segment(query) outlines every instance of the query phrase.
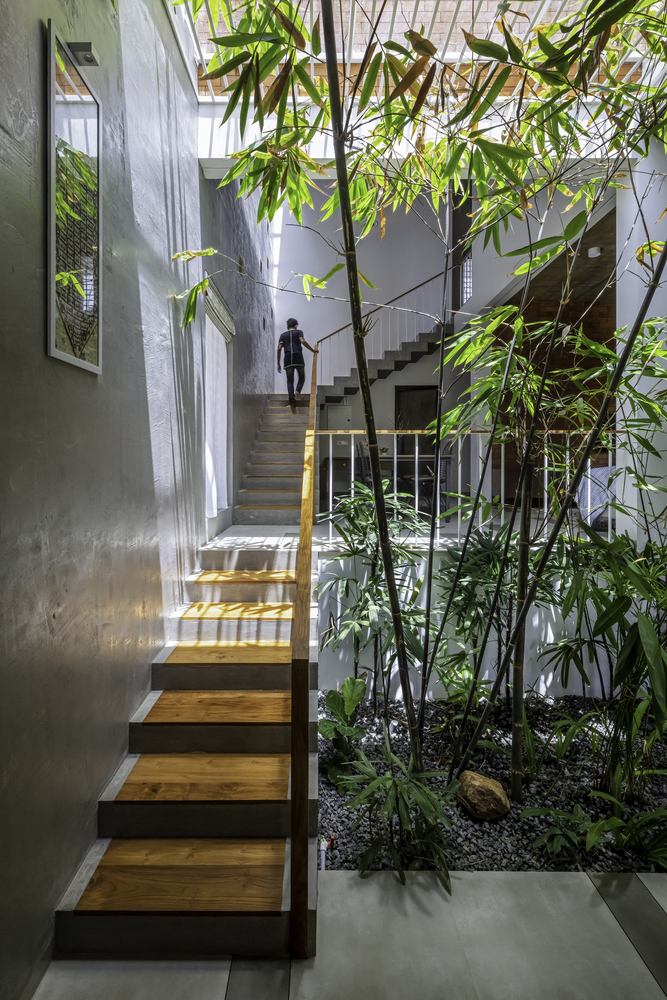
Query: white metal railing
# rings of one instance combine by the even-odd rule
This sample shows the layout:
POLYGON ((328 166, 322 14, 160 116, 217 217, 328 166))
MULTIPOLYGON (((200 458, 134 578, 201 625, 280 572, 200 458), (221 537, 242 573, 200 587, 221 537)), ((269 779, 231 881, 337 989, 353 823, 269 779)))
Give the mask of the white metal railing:
MULTIPOLYGON (((402 345, 415 341, 421 333, 433 330, 442 311, 443 295, 442 277, 444 272, 440 272, 384 304, 364 311, 364 317, 370 317, 371 328, 365 338, 366 355, 369 362, 381 360, 386 352, 399 350, 402 345)), ((351 324, 347 324, 319 341, 320 351, 318 384, 322 386, 333 385, 335 376, 349 376, 356 363, 351 324)))
MULTIPOLYGON (((378 430, 382 473, 392 484, 392 492, 412 495, 416 512, 426 515, 431 511, 434 472, 439 476, 436 492, 437 535, 461 540, 465 516, 457 497, 473 496, 482 475, 484 454, 488 445, 488 431, 469 431, 442 440, 439 470, 434 469, 434 456, 431 443, 425 453, 419 437, 428 436, 430 443, 434 438, 424 430, 378 430), (447 509, 452 509, 452 516, 447 516, 447 509)), ((329 511, 336 498, 347 495, 354 497, 356 481, 370 485, 370 474, 364 450, 367 434, 362 430, 333 430, 315 431, 326 448, 320 447, 321 475, 320 512, 329 511)), ((550 484, 553 480, 555 450, 561 451, 558 474, 562 479, 562 467, 569 468, 572 454, 572 438, 578 439, 580 449, 585 432, 549 431, 541 433, 542 443, 541 468, 535 470, 533 501, 538 500, 534 528, 538 534, 545 529, 551 519, 550 484), (536 493, 535 482, 540 477, 541 489, 536 493)), ((599 453, 607 453, 606 476, 598 474, 602 467, 589 461, 586 475, 578 491, 578 516, 589 524, 607 507, 607 539, 611 540, 614 489, 607 482, 614 470, 614 449, 601 448, 599 453)), ((506 450, 510 446, 501 442, 499 456, 493 457, 487 468, 481 492, 484 498, 480 504, 476 516, 479 526, 492 523, 503 526, 514 498, 508 495, 506 450)), ((329 519, 329 539, 333 534, 332 523, 329 519)))

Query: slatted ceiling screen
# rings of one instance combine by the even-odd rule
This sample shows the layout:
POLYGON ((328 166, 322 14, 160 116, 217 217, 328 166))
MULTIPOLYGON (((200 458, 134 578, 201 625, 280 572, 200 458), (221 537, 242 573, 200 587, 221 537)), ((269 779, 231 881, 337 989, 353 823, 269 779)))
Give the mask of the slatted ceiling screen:
MULTIPOLYGON (((439 57, 447 62, 453 71, 464 76, 470 68, 470 52, 467 48, 463 31, 503 43, 503 39, 495 23, 499 19, 498 0, 388 0, 380 21, 378 33, 380 40, 403 43, 405 32, 411 29, 423 33, 437 46, 439 57)), ((343 80, 343 56, 347 80, 355 80, 374 23, 382 6, 381 0, 342 0, 342 4, 336 4, 336 22, 337 44, 340 55, 339 71, 343 80)), ((506 16, 513 31, 520 39, 530 33, 536 25, 564 19, 582 6, 582 0, 520 0, 512 4, 506 16)), ((207 63, 214 55, 216 48, 210 37, 229 34, 221 12, 216 22, 209 3, 203 3, 196 24, 198 45, 207 63)), ((203 69, 199 70, 199 95, 205 98, 221 99, 226 86, 238 78, 242 66, 229 74, 225 80, 202 81, 203 69)), ((298 11, 309 31, 320 12, 321 0, 308 0, 298 11)), ((320 62, 313 62, 311 73, 316 76, 326 76, 324 57, 321 53, 320 62)), ((513 92, 519 79, 519 74, 512 74, 504 90, 507 95, 513 92)), ((634 62, 628 62, 621 70, 622 74, 638 75, 639 71, 634 62)), ((237 24, 244 12, 229 4, 233 24, 237 24)), ((644 40, 637 38, 637 47, 641 52, 645 47, 644 40)), ((269 86, 273 78, 269 77, 264 85, 269 86)))

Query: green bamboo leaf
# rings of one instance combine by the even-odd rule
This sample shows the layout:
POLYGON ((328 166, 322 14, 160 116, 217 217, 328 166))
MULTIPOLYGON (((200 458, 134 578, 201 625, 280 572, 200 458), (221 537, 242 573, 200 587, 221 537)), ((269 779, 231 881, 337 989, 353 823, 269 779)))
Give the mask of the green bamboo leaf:
POLYGON ((243 94, 239 119, 239 127, 241 136, 243 136, 245 131, 251 96, 255 90, 255 66, 254 62, 249 62, 245 70, 242 78, 243 84, 243 94))
POLYGON ((216 79, 226 75, 238 66, 250 59, 250 53, 245 51, 228 60, 218 68, 206 74, 201 78, 205 80, 216 79))
POLYGON ((505 66, 497 75, 488 93, 481 101, 479 106, 476 110, 471 119, 471 124, 477 122, 482 116, 482 115, 491 111, 494 103, 505 85, 512 71, 512 66, 505 66))
POLYGON ((413 56, 412 53, 399 43, 390 39, 389 41, 385 42, 385 48, 399 53, 404 59, 412 60, 413 56))
POLYGON ((232 92, 229 100, 228 105, 222 120, 222 125, 229 119, 236 108, 240 99, 244 92, 244 88, 252 63, 248 63, 245 67, 240 77, 231 87, 232 92))
POLYGON ((612 631, 613 627, 623 621, 625 615, 632 605, 632 598, 627 595, 615 599, 604 613, 597 618, 593 632, 593 637, 608 631, 612 631))
POLYGON ((563 236, 565 240, 570 241, 583 229, 586 224, 587 218, 587 211, 583 211, 573 218, 565 228, 563 236))
POLYGON ((295 66, 295 72, 300 82, 314 103, 321 108, 325 107, 322 96, 313 82, 302 61, 295 66))
POLYGON ((251 44, 262 42, 279 42, 280 40, 277 36, 264 34, 236 33, 232 35, 219 37, 212 37, 211 40, 217 45, 221 47, 234 48, 245 47, 251 44))
POLYGON ((560 254, 565 248, 565 243, 563 243, 539 255, 531 260, 526 262, 512 272, 512 274, 520 275, 542 266, 554 257, 560 254))
POLYGON ((527 245, 516 250, 506 252, 503 256, 508 257, 523 256, 554 244, 562 242, 562 237, 546 237, 536 241, 531 245, 527 245))
POLYGON ((665 660, 658 636, 652 623, 644 614, 638 612, 637 621, 640 639, 647 661, 650 682, 657 705, 664 715, 667 710, 667 686, 665 672, 665 660))
POLYGON ((495 60, 504 63, 508 61, 508 52, 503 46, 499 44, 486 39, 480 39, 462 29, 468 47, 475 53, 481 56, 495 60))

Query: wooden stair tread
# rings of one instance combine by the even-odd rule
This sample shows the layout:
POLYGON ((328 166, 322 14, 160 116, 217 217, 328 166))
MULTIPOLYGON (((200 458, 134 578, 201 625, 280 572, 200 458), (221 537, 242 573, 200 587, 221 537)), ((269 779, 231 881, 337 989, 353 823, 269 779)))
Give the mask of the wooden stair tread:
POLYGON ((287 799, 290 762, 290 754, 142 754, 118 793, 115 801, 281 801, 287 799))
POLYGON ((256 603, 223 602, 219 603, 199 602, 193 604, 183 613, 182 618, 188 620, 210 619, 217 620, 221 619, 268 620, 293 620, 293 603, 256 603))
POLYGON ((284 839, 146 839, 136 840, 112 840, 77 905, 76 911, 99 912, 281 912, 286 843, 284 839))
POLYGON ((291 642, 254 641, 232 640, 228 641, 206 640, 179 642, 166 659, 166 664, 229 664, 290 663, 292 656, 291 642))
POLYGON ((196 579, 195 583, 296 583, 296 571, 284 570, 228 570, 222 571, 208 570, 200 573, 196 579))
POLYGON ((288 724, 291 718, 291 694, 287 691, 202 691, 175 690, 163 691, 144 719, 143 725, 158 724, 288 724))

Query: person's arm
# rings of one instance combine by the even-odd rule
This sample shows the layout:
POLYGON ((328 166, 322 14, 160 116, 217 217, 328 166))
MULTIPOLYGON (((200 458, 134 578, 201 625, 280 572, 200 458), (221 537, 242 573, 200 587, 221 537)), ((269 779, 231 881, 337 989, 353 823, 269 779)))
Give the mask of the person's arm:
POLYGON ((280 361, 281 357, 281 351, 283 346, 282 341, 279 341, 277 351, 277 369, 280 374, 282 370, 280 361))
POLYGON ((309 350, 313 353, 318 353, 318 349, 317 347, 313 348, 307 343, 303 337, 300 337, 300 342, 309 350))

